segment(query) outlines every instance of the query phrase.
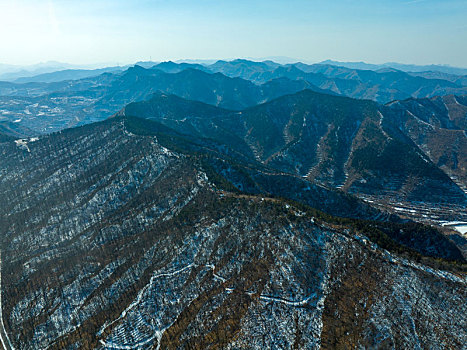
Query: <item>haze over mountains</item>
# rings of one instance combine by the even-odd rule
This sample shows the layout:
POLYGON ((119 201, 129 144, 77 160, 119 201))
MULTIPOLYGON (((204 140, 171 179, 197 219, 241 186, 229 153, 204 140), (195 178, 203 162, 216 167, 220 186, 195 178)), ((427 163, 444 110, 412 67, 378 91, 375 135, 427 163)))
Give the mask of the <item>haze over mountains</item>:
POLYGON ((20 66, 22 65, 0 64, 0 80, 9 81, 13 81, 21 78, 25 79, 29 78, 66 70, 92 70, 99 67, 95 67, 92 65, 77 65, 66 63, 54 61, 45 62, 31 65, 20 66))
MULTIPOLYGON (((92 71, 100 69, 106 69, 104 64, 94 65, 76 65, 59 62, 52 61, 38 64, 25 66, 2 64, 0 62, 0 80, 8 80, 27 79, 31 78, 40 79, 35 77, 45 74, 54 73, 66 70, 85 70, 92 71)), ((467 75, 467 68, 454 67, 449 65, 438 65, 434 64, 430 65, 403 64, 395 62, 391 62, 380 64, 371 64, 363 62, 346 62, 331 60, 327 60, 317 63, 321 65, 329 65, 361 70, 372 70, 374 71, 384 69, 391 68, 411 73, 420 73, 424 72, 441 73, 460 76, 467 75)), ((296 59, 288 57, 267 57, 269 58, 259 59, 250 58, 246 59, 252 62, 276 62, 283 65, 296 63, 301 61, 296 59)), ((205 60, 187 59, 185 60, 178 60, 174 63, 180 63, 195 64, 207 66, 215 64, 218 60, 205 60)), ((161 62, 141 61, 136 63, 144 67, 151 67, 161 62)), ((131 65, 126 65, 121 68, 129 67, 131 65)))
POLYGON ((467 221, 467 88, 461 71, 404 72, 408 67, 359 69, 327 64, 280 64, 270 61, 233 60, 209 64, 164 62, 93 70, 68 70, 52 72, 14 82, 0 82, 0 231, 1 315, 0 336, 6 349, 69 349, 296 348, 300 349, 371 348, 461 348, 466 343, 467 237, 445 226, 467 221))
POLYGON ((371 99, 384 103, 414 97, 421 98, 452 94, 462 95, 466 93, 467 87, 461 82, 454 82, 447 80, 418 77, 399 71, 378 72, 354 70, 333 66, 296 64, 283 66, 273 62, 254 62, 242 60, 229 62, 221 61, 205 66, 196 64, 164 62, 147 69, 140 66, 131 67, 121 72, 106 73, 81 79, 61 81, 60 75, 67 79, 76 72, 75 78, 82 77, 83 71, 67 71, 53 73, 55 82, 36 82, 22 83, 0 82, 0 113, 3 120, 16 121, 38 132, 49 132, 72 126, 103 119, 130 102, 146 99, 153 92, 160 91, 230 109, 240 109, 269 101, 274 98, 306 89, 357 98, 371 99), (186 86, 180 83, 184 80, 190 83, 186 86), (84 102, 87 108, 82 108, 84 102))
POLYGON ((436 72, 448 74, 459 75, 467 75, 467 68, 454 67, 449 65, 438 65, 434 64, 428 65, 403 64, 395 62, 390 62, 382 64, 370 64, 363 62, 342 62, 330 60, 326 60, 320 63, 323 64, 339 66, 355 69, 377 70, 391 68, 407 72, 415 73, 422 72, 436 72))

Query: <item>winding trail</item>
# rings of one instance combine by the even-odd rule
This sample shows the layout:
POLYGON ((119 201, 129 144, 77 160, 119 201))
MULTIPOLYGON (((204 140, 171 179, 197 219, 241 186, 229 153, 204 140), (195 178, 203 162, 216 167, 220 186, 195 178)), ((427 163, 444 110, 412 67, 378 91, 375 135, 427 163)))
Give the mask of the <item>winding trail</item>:
MULTIPOLYGON (((153 274, 148 284, 141 290, 139 292, 135 301, 134 301, 123 311, 119 317, 110 323, 106 325, 99 331, 97 335, 101 336, 105 330, 113 324, 117 322, 126 317, 129 312, 139 304, 140 304, 147 289, 151 287, 156 279, 163 277, 172 277, 181 273, 196 265, 192 263, 180 269, 175 271, 156 274, 153 274)), ((98 341, 106 348, 109 349, 135 349, 145 345, 151 342, 155 339, 159 340, 158 341, 158 345, 156 349, 159 349, 162 336, 166 329, 170 328, 170 324, 169 326, 163 329, 159 330, 153 328, 154 334, 150 337, 140 342, 132 344, 126 344, 122 345, 111 342, 107 342, 103 340, 98 341)))
MULTIPOLYGON (((192 263, 175 271, 153 274, 149 282, 138 294, 136 298, 120 315, 117 319, 108 324, 105 324, 97 334, 100 337, 108 327, 126 317, 129 312, 142 302, 145 293, 149 287, 153 284, 156 279, 163 277, 173 277, 190 269, 196 266, 204 266, 212 271, 214 279, 224 283, 225 283, 229 280, 215 273, 214 272, 216 268, 214 264, 199 265, 195 263, 192 263)), ((131 344, 119 344, 113 341, 107 341, 103 339, 98 340, 105 349, 119 349, 123 350, 128 349, 138 349, 157 340, 156 350, 160 350, 161 340, 164 333, 172 324, 171 324, 161 329, 157 329, 153 326, 153 334, 147 338, 131 344)), ((268 302, 280 303, 294 307, 301 307, 307 305, 312 299, 316 298, 316 293, 301 300, 289 300, 279 297, 264 295, 260 294, 259 297, 260 300, 268 302)), ((236 291, 233 288, 225 287, 226 292, 230 293, 236 291)), ((251 296, 254 293, 247 292, 243 292, 251 296)))

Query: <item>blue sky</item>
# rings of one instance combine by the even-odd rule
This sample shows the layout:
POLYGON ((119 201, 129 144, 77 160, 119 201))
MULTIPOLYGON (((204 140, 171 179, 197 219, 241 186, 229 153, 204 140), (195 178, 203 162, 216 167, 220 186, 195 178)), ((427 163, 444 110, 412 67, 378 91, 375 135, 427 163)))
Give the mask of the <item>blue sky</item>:
POLYGON ((27 64, 51 60, 83 64, 101 62, 122 64, 151 59, 155 61, 191 58, 214 59, 221 58, 287 56, 309 62, 316 62, 327 59, 380 63, 390 61, 421 64, 448 64, 467 67, 467 0, 283 0, 235 0, 150 0, 0 0, 0 63, 27 64))

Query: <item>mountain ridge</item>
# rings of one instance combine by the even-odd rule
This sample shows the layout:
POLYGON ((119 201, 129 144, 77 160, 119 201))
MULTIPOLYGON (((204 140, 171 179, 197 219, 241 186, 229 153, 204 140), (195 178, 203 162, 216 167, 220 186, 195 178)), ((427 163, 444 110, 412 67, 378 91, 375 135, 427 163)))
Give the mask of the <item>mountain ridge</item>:
MULTIPOLYGON (((184 115, 180 115, 167 125, 176 128, 182 125, 182 129, 188 127, 184 132, 212 137, 221 142, 228 142, 230 137, 224 132, 217 134, 218 130, 223 130, 235 135, 235 139, 243 139, 242 149, 250 149, 250 155, 263 162, 286 172, 302 176, 312 176, 308 170, 299 170, 289 167, 294 163, 281 153, 292 154, 302 149, 307 149, 303 155, 295 154, 299 157, 295 162, 301 165, 307 165, 305 155, 310 158, 310 162, 316 162, 317 153, 313 154, 308 146, 319 144, 319 139, 326 136, 332 123, 337 123, 335 127, 342 128, 344 122, 349 123, 348 135, 358 136, 358 131, 362 123, 367 123, 375 136, 369 135, 370 139, 375 137, 380 138, 394 147, 401 142, 408 147, 412 147, 414 159, 419 159, 418 163, 422 170, 427 162, 427 158, 407 137, 394 128, 385 130, 384 116, 380 113, 387 113, 379 105, 371 101, 355 100, 344 97, 334 97, 306 90, 295 94, 284 96, 264 104, 249 108, 237 113, 227 112, 218 110, 214 113, 216 118, 204 122, 198 121, 194 124, 190 124, 191 120, 184 115), (306 125, 316 125, 323 123, 318 134, 308 141, 300 141, 304 133, 309 133, 311 129, 306 125), (325 121, 323 115, 317 119, 310 119, 310 113, 324 113, 329 119, 332 114, 339 116, 325 121), (274 115, 279 119, 293 114, 295 119, 279 121, 274 115), (365 119, 364 114, 369 113, 370 119, 365 119), (267 124, 269 129, 264 129, 267 124), (277 125, 278 129, 272 129, 277 125)), ((352 172, 341 167, 345 164, 352 166, 350 161, 358 161, 351 155, 344 154, 353 147, 353 152, 361 146, 354 144, 352 138, 343 149, 339 151, 339 146, 330 152, 343 152, 342 157, 337 154, 326 156, 335 162, 342 158, 340 169, 341 175, 334 180, 328 179, 326 184, 336 188, 341 182, 345 171, 352 172)), ((118 114, 138 116, 154 119, 165 118, 161 115, 152 115, 151 110, 145 110, 142 104, 137 103, 128 106, 118 114)), ((426 176, 437 173, 434 166, 430 165, 432 170, 424 172, 426 176)), ((437 170, 443 181, 450 181, 447 176, 437 170)), ((388 167, 394 159, 389 162, 385 161, 380 166, 388 167)), ((393 170, 398 171, 406 167, 401 164, 393 170)), ((372 146, 376 149, 380 148, 379 141, 372 146)), ((240 144, 236 141, 230 145, 234 148, 240 144)), ((151 103, 156 105, 160 102, 155 98, 151 103)), ((458 195, 462 197, 460 191, 458 195)))

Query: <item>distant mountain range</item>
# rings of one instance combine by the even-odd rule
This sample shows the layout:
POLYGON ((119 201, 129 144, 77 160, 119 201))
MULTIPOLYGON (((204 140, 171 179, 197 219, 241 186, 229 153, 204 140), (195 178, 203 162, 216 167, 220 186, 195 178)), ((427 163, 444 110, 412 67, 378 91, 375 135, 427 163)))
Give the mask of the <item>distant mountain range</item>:
POLYGON ((75 65, 61 62, 51 61, 30 65, 16 65, 0 64, 0 81, 3 80, 12 81, 21 78, 32 77, 43 74, 66 70, 82 69, 85 70, 94 69, 94 65, 75 65))
MULTIPOLYGON (((34 76, 66 70, 85 70, 108 69, 111 67, 105 67, 101 64, 93 67, 93 65, 76 65, 59 62, 51 61, 48 62, 24 66, 16 65, 0 64, 0 80, 6 80, 11 81, 21 79, 25 81, 32 78, 39 82, 40 80, 34 76)), ((463 68, 446 65, 426 65, 404 64, 395 62, 391 62, 380 64, 371 64, 363 62, 345 62, 330 60, 327 60, 317 63, 321 65, 329 65, 361 70, 373 70, 373 71, 390 68, 396 69, 401 71, 417 73, 425 72, 440 73, 463 76, 467 75, 467 68, 463 68)), ((251 58, 245 59, 251 62, 277 62, 277 64, 287 65, 299 63, 300 60, 288 57, 269 57, 259 59, 251 58)), ((214 64, 219 61, 213 59, 209 60, 203 60, 188 59, 175 61, 179 63, 197 64, 207 66, 214 64)), ((141 61, 134 63, 145 68, 149 68, 157 64, 157 62, 149 61, 141 61)), ((131 65, 124 65, 123 70, 131 65)), ((76 79, 82 78, 82 76, 77 75, 76 79)), ((227 60, 231 62, 236 60, 227 60)))
POLYGON ((0 106, 3 116, 11 121, 18 120, 24 125, 39 132, 50 132, 76 125, 104 119, 113 114, 128 103, 145 99, 155 92, 160 91, 226 108, 238 110, 265 102, 280 96, 308 89, 323 91, 306 81, 283 78, 274 79, 261 85, 239 78, 230 78, 220 73, 214 74, 194 69, 177 70, 176 73, 166 73, 158 69, 146 69, 136 65, 121 73, 114 74, 108 73, 85 79, 52 83, 34 83, 20 84, 0 82, 0 106))
POLYGON ((70 69, 57 71, 46 73, 41 74, 28 77, 22 77, 14 80, 15 83, 26 83, 43 82, 45 83, 58 82, 66 80, 77 80, 96 76, 104 73, 111 72, 119 72, 125 69, 121 67, 108 67, 104 68, 90 70, 86 69, 70 69))
POLYGON ((463 68, 455 67, 447 65, 425 65, 403 64, 395 62, 390 62, 382 64, 371 64, 363 62, 342 62, 330 60, 322 61, 321 64, 339 66, 346 67, 351 69, 370 70, 377 70, 391 68, 407 72, 437 72, 449 74, 460 75, 467 75, 467 68, 463 68))
POLYGON ((44 73, 49 72, 72 68, 71 64, 64 63, 53 61, 31 65, 27 65, 23 66, 19 65, 3 64, 0 63, 0 79, 8 79, 17 77, 21 77, 21 74, 35 75, 44 73))
POLYGON ((341 95, 362 99, 370 99, 383 103, 414 97, 419 98, 453 94, 462 95, 467 92, 467 87, 463 85, 462 76, 457 80, 429 79, 394 70, 379 72, 356 70, 335 66, 298 64, 292 65, 280 65, 271 61, 257 62, 242 60, 228 62, 220 61, 208 66, 197 64, 165 62, 148 68, 137 66, 118 72, 119 67, 109 68, 111 72, 74 70, 62 71, 44 75, 37 78, 51 82, 34 82, 22 83, 0 82, 0 118, 11 121, 18 121, 26 127, 39 132, 50 132, 69 127, 103 119, 116 112, 130 102, 143 100, 158 91, 174 94, 187 99, 196 100, 224 108, 238 110, 306 89, 336 95, 341 95), (62 80, 80 76, 88 76, 80 79, 62 80))
MULTIPOLYGON (((290 65, 281 65, 272 61, 256 62, 244 60, 218 61, 212 65, 166 62, 151 66, 152 62, 141 63, 143 68, 160 70, 169 73, 178 73, 187 69, 193 69, 210 73, 219 73, 232 78, 239 78, 250 81, 256 84, 263 84, 273 79, 282 78, 304 81, 320 89, 347 96, 357 98, 371 99, 384 103, 397 99, 403 99, 411 97, 430 97, 449 94, 465 94, 467 90, 465 77, 444 73, 430 74, 426 73, 412 74, 393 69, 387 69, 375 71, 352 69, 328 65, 308 65, 301 63, 290 65)), ((99 83, 94 79, 104 72, 113 72, 117 80, 121 67, 110 67, 105 69, 95 70, 66 70, 17 80, 16 83, 26 84, 1 83, 0 95, 15 95, 28 96, 70 89, 76 90, 76 85, 81 86, 86 83, 86 79, 92 78, 95 85, 99 83), (59 85, 49 85, 44 83, 54 83, 59 85), (39 84, 31 87, 31 83, 39 84), (75 83, 66 80, 76 81, 75 83)))

